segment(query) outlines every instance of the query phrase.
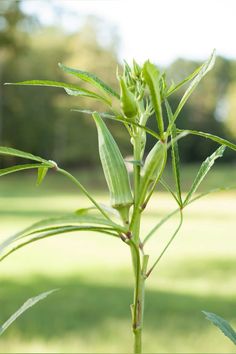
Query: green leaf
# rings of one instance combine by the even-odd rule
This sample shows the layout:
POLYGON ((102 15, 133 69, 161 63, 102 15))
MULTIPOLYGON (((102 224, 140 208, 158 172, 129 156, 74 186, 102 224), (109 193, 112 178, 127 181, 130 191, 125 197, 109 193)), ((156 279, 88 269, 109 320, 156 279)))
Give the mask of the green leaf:
POLYGON ((215 49, 212 54, 208 60, 203 64, 197 75, 191 83, 185 92, 174 114, 173 119, 173 121, 174 123, 186 102, 197 86, 204 76, 213 68, 215 61, 215 49))
MULTIPOLYGON (((119 214, 117 210, 107 205, 100 203, 100 207, 106 212, 107 212, 113 216, 117 218, 119 218, 119 214)), ((92 211, 96 210, 96 207, 92 206, 94 207, 82 208, 81 208, 75 211, 76 214, 79 215, 83 214, 87 214, 92 211)))
POLYGON ((204 64, 202 65, 196 69, 196 70, 183 80, 177 84, 178 85, 172 84, 171 86, 168 90, 166 94, 166 98, 168 97, 179 89, 188 82, 194 79, 194 78, 199 72, 202 68, 204 64))
MULTIPOLYGON (((76 109, 71 109, 71 111, 80 112, 80 113, 92 115, 92 114, 96 113, 96 112, 96 111, 89 110, 87 109, 82 109, 78 108, 76 109)), ((115 119, 116 117, 117 116, 104 112, 97 112, 99 114, 102 118, 115 119)))
POLYGON ((40 301, 44 299, 48 296, 56 291, 60 290, 58 289, 53 289, 53 290, 45 292, 42 293, 35 297, 28 299, 12 316, 1 326, 0 327, 0 335, 2 335, 11 324, 26 311, 40 301))
POLYGON ((84 81, 89 83, 95 86, 107 94, 111 95, 119 99, 119 94, 116 92, 109 86, 95 75, 86 71, 83 71, 71 68, 59 63, 59 67, 65 72, 72 75, 77 77, 84 81))
POLYGON ((208 320, 211 322, 222 331, 225 336, 227 336, 236 346, 236 333, 235 331, 227 321, 221 317, 213 313, 202 311, 206 318, 208 320))
POLYGON ((34 236, 30 238, 28 234, 18 239, 13 240, 7 244, 5 246, 0 253, 0 262, 12 253, 21 248, 29 244, 43 239, 49 237, 65 233, 81 231, 92 231, 99 232, 101 233, 110 235, 114 237, 118 237, 117 233, 112 229, 104 226, 95 226, 85 225, 81 226, 74 226, 54 227, 46 229, 42 232, 38 231, 34 233, 30 234, 30 235, 34 235, 34 236), (8 247, 11 246, 11 248, 8 247))
POLYGON ((38 169, 38 175, 36 185, 39 186, 41 184, 45 177, 48 171, 48 167, 42 166, 44 167, 40 166, 38 169))
POLYGON ((192 196, 196 191, 203 180, 213 165, 216 159, 223 156, 224 151, 226 147, 225 145, 221 146, 210 156, 203 162, 192 185, 185 199, 183 204, 186 205, 187 205, 190 200, 192 196))
POLYGON ((191 130, 187 130, 177 129, 177 132, 180 133, 186 131, 184 132, 188 132, 188 134, 200 136, 211 140, 222 145, 225 145, 231 149, 235 151, 236 151, 236 144, 233 143, 225 139, 219 137, 215 135, 199 131, 191 130))
POLYGON ((155 65, 151 63, 147 60, 144 64, 143 69, 143 73, 144 79, 146 82, 149 88, 151 96, 153 106, 155 110, 158 127, 161 136, 163 134, 164 130, 164 128, 162 114, 161 100, 159 83, 161 77, 159 72, 155 65))
POLYGON ((179 205, 180 205, 179 201, 171 187, 170 187, 166 181, 165 181, 163 178, 159 180, 160 184, 171 194, 177 203, 179 205))
POLYGON ((95 206, 91 206, 93 207, 81 208, 76 210, 75 213, 77 215, 83 215, 87 214, 92 210, 96 210, 95 206))
POLYGON ((159 262, 171 244, 174 240, 178 233, 183 223, 183 214, 181 209, 179 209, 180 220, 178 225, 171 237, 164 248, 161 252, 157 259, 156 260, 153 265, 146 274, 146 276, 147 278, 159 262))
POLYGON ((39 86, 54 87, 66 89, 64 90, 70 95, 87 97, 96 99, 104 102, 109 105, 111 105, 111 102, 106 98, 91 91, 84 89, 77 85, 66 83, 54 81, 44 80, 32 80, 28 81, 24 81, 15 83, 5 83, 5 85, 14 85, 39 86))
POLYGON ((31 233, 37 231, 38 229, 41 230, 45 228, 55 226, 57 227, 62 226, 86 224, 90 224, 91 226, 98 225, 103 225, 113 227, 116 225, 110 221, 99 215, 92 215, 81 213, 83 214, 77 213, 73 213, 75 214, 70 214, 63 216, 51 218, 48 218, 35 223, 31 226, 24 230, 28 233, 31 233))
POLYGON ((177 132, 175 124, 171 124, 173 120, 173 114, 170 106, 167 100, 165 102, 169 122, 172 126, 172 127, 170 131, 171 137, 171 145, 172 151, 171 149, 172 161, 172 167, 176 188, 178 204, 182 207, 181 183, 180 185, 180 160, 179 156, 178 143, 176 139, 177 135, 177 132))
POLYGON ((44 164, 26 164, 22 165, 18 165, 3 169, 0 169, 0 176, 1 176, 16 172, 29 169, 36 169, 34 168, 43 169, 41 168, 45 169, 45 168, 47 169, 52 166, 48 165, 46 165, 48 167, 41 167, 45 165, 44 164))
POLYGON ((172 158, 172 168, 176 186, 177 198, 179 202, 179 205, 182 206, 182 196, 181 192, 180 173, 180 161, 179 154, 178 143, 176 139, 177 135, 175 123, 172 128, 171 133, 172 151, 171 150, 172 158))
MULTIPOLYGON (((101 116, 103 118, 112 120, 139 127, 140 128, 147 132, 148 134, 154 137, 159 140, 160 138, 160 136, 154 131, 142 125, 130 120, 128 120, 124 117, 120 115, 115 116, 115 115, 106 114, 102 113, 101 116)), ((78 109, 73 109, 71 110, 76 112, 76 111, 80 112, 82 110, 78 109)), ((96 111, 92 112, 94 115, 94 113, 98 113, 100 116, 100 113, 96 111)), ((84 113, 91 113, 87 110, 85 111, 88 111, 84 113)))
POLYGON ((42 158, 26 152, 19 150, 13 148, 5 147, 0 146, 0 155, 5 156, 12 156, 19 157, 44 163, 51 167, 55 167, 55 163, 51 162, 53 161, 48 161, 42 158))
POLYGON ((188 205, 203 197, 208 196, 210 194, 224 191, 228 191, 234 189, 236 189, 236 188, 235 184, 234 186, 224 187, 220 187, 212 189, 208 191, 202 193, 191 199, 191 200, 188 204, 188 205))
POLYGON ((72 214, 66 215, 62 217, 48 218, 35 223, 32 225, 12 236, 0 244, 0 254, 10 245, 15 242, 23 238, 36 233, 40 233, 59 228, 64 227, 71 227, 76 226, 83 225, 87 224, 86 227, 91 227, 100 226, 109 227, 113 230, 117 228, 117 225, 101 216, 84 214, 72 214))
MULTIPOLYGON (((144 239, 143 244, 144 246, 146 242, 147 242, 149 238, 153 236, 156 231, 166 222, 173 216, 179 212, 179 208, 176 209, 166 216, 159 222, 154 226, 144 239)), ((232 190, 232 189, 236 189, 236 184, 235 186, 227 187, 222 187, 213 189, 207 192, 201 193, 203 194, 198 195, 189 201, 188 205, 191 204, 197 200, 210 194, 218 192, 232 190)), ((163 183, 163 180, 162 181, 163 183)))

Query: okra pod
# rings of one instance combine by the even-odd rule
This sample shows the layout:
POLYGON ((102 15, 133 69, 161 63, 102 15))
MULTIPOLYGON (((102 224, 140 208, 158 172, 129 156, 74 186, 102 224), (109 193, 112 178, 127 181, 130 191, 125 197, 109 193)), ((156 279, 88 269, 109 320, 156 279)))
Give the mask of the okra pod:
POLYGON ((164 131, 164 126, 162 114, 161 97, 160 88, 160 84, 161 76, 156 66, 147 60, 144 64, 143 69, 143 76, 146 83, 148 85, 152 101, 153 106, 155 111, 157 122, 158 127, 160 135, 162 138, 164 131))
POLYGON ((100 158, 105 178, 109 189, 111 206, 118 210, 124 223, 128 224, 128 218, 130 206, 133 204, 133 200, 129 178, 127 170, 122 156, 118 146, 110 132, 102 119, 98 113, 93 113, 93 117, 96 124, 97 129, 98 133, 99 151, 100 158))
POLYGON ((140 197, 142 203, 145 196, 145 195, 151 183, 152 183, 160 178, 166 163, 167 153, 167 144, 166 142, 158 141, 151 150, 147 156, 143 167, 141 171, 140 197))

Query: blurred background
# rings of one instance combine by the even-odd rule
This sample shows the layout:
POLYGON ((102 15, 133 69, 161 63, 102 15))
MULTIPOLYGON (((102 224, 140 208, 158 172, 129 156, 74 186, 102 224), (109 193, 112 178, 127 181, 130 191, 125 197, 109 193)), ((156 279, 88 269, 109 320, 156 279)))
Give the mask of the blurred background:
MULTIPOLYGON (((199 0, 197 4, 185 0, 173 1, 147 1, 90 0, 86 1, 0 0, 0 145, 15 147, 56 161, 73 172, 100 201, 107 202, 108 196, 99 162, 96 131, 90 116, 70 111, 79 107, 104 110, 104 106, 89 99, 70 97, 58 88, 4 87, 2 83, 38 79, 73 82, 73 78, 67 76, 58 68, 58 62, 80 69, 93 72, 117 90, 116 71, 124 59, 131 63, 133 58, 141 64, 148 58, 166 72, 168 78, 178 82, 188 75, 207 58, 215 46, 218 55, 215 67, 201 83, 178 118, 178 128, 190 128, 212 133, 236 142, 236 47, 234 43, 236 1, 199 0)), ((86 234, 82 235, 58 237, 28 247, 5 260, 0 266, 0 324, 25 300, 41 292, 58 286, 61 290, 28 312, 1 338, 0 352, 129 352, 131 348, 129 305, 132 300, 132 275, 128 250, 120 243, 102 236, 86 234)), ((149 352, 200 352, 234 352, 232 344, 205 320, 200 310, 215 312, 236 324, 235 236, 236 192, 232 191, 215 194, 186 209, 186 220, 178 238, 147 285, 146 328, 144 338, 145 350, 149 352)), ((36 188, 34 173, 21 174, 1 178, 0 197, 1 240, 40 218, 58 215, 89 205, 85 198, 63 178, 50 174, 41 188, 36 188)), ((182 186, 185 192, 189 188, 201 162, 215 150, 217 144, 198 137, 188 137, 180 142, 182 186)), ((204 191, 221 186, 234 186, 236 176, 236 154, 228 149, 223 160, 218 162, 200 189, 204 191)), ((175 207, 174 201, 161 189, 147 211, 143 227, 144 233, 175 207)), ((149 248, 155 259, 179 220, 173 218, 159 233, 160 237, 154 238, 149 248)), ((126 157, 131 153, 127 134, 119 123, 107 122, 126 157)), ((176 107, 184 91, 179 91, 170 98, 171 106, 176 107)), ((5 158, 0 160, 0 166, 5 167, 17 161, 5 158)), ((166 179, 172 184, 170 167, 166 172, 166 179)), ((151 148, 153 140, 148 138, 147 149, 151 148)), ((155 120, 150 120, 151 128, 155 120)))

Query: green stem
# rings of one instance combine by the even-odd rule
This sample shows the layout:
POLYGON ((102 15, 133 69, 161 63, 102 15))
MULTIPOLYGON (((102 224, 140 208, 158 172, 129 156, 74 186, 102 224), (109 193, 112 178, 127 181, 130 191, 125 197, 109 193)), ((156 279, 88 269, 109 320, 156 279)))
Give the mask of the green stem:
POLYGON ((138 354, 142 353, 142 332, 143 326, 144 304, 145 286, 146 272, 148 257, 147 255, 144 255, 143 260, 143 265, 141 269, 140 254, 139 249, 131 239, 130 241, 131 250, 133 249, 137 257, 135 277, 134 298, 134 302, 131 306, 132 316, 132 325, 134 337, 134 354, 138 354))
POLYGON ((144 246, 146 243, 154 234, 160 227, 174 215, 179 212, 180 209, 178 208, 176 209, 172 212, 166 216, 152 228, 148 234, 147 234, 142 243, 143 243, 144 246))
POLYGON ((179 231, 182 225, 183 221, 183 214, 181 208, 180 211, 180 221, 177 227, 172 236, 157 259, 154 263, 152 267, 149 270, 146 275, 146 277, 148 277, 159 262, 166 251, 169 247, 172 242, 179 231))
POLYGON ((85 188, 75 177, 65 170, 60 168, 57 168, 57 171, 69 178, 69 179, 77 185, 88 198, 93 204, 101 213, 105 218, 114 224, 114 226, 116 226, 118 230, 123 231, 125 230, 121 227, 121 226, 114 223, 113 221, 103 209, 95 200, 89 193, 85 188))
MULTIPOLYGON (((140 239, 140 226, 141 214, 138 202, 139 202, 140 173, 140 165, 134 165, 134 208, 130 228, 131 233, 132 237, 130 245, 131 245, 131 254, 132 258, 135 281, 134 290, 134 302, 131 307, 132 311, 132 324, 134 339, 134 353, 142 354, 142 333, 143 321, 144 299, 144 285, 145 279, 142 273, 140 258, 140 251, 139 247, 140 239)), ((140 139, 137 135, 137 137, 134 141, 134 160, 140 161, 141 151, 141 146, 140 139)))
MULTIPOLYGON (((138 164, 134 164, 134 206, 132 218, 130 225, 130 228, 132 232, 134 240, 137 245, 139 244, 139 239, 140 219, 140 210, 139 199, 140 179, 140 165, 138 164)), ((141 143, 140 138, 139 136, 132 138, 135 140, 133 141, 134 147, 134 161, 140 161, 141 153, 141 143)))
POLYGON ((137 289, 138 293, 137 314, 138 312, 137 322, 135 323, 136 327, 133 326, 134 340, 134 347, 133 349, 135 354, 139 354, 142 353, 142 336, 143 324, 144 304, 145 284, 145 280, 141 274, 140 277, 139 288, 137 289))

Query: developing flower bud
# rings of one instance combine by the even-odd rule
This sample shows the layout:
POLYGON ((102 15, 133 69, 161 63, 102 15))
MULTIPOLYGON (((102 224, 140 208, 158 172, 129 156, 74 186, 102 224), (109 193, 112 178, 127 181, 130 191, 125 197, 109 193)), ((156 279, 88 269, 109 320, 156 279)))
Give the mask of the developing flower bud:
POLYGON ((120 77, 119 80, 120 84, 120 88, 121 94, 120 93, 121 104, 121 108, 123 112, 126 117, 131 119, 135 117, 137 115, 138 111, 137 103, 134 94, 127 88, 125 80, 124 81, 123 77, 120 77))

